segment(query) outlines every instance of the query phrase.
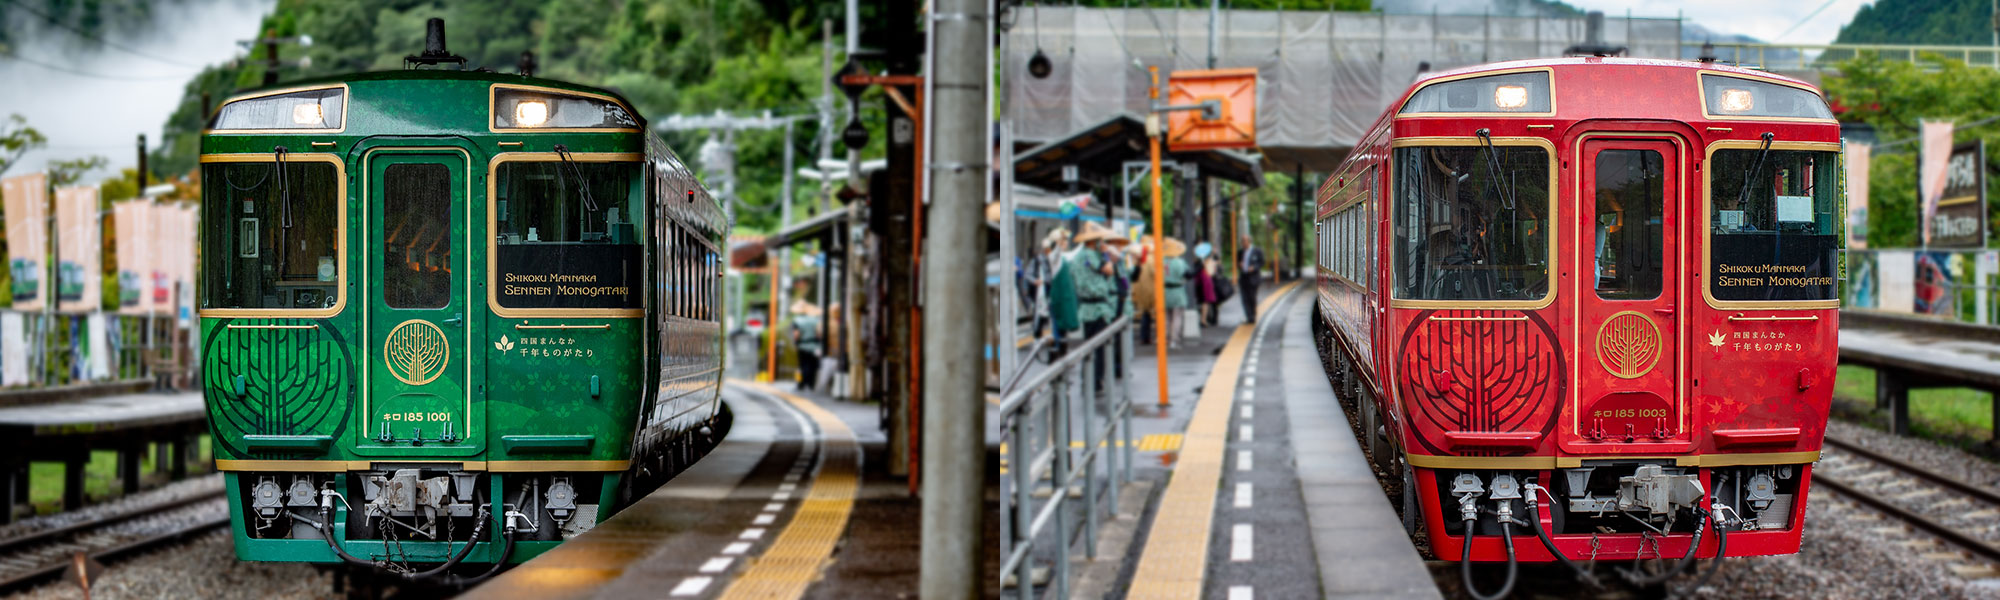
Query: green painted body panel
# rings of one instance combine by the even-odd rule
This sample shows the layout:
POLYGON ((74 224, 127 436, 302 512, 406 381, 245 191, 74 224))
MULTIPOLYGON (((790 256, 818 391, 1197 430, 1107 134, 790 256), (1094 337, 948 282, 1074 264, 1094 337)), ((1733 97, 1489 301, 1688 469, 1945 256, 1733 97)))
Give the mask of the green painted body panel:
MULTIPOLYGON (((635 461, 635 435, 646 426, 649 441, 677 435, 713 415, 719 405, 721 338, 719 310, 701 321, 661 314, 656 274, 646 275, 644 316, 502 317, 494 310, 487 272, 496 232, 489 227, 489 181, 495 159, 516 153, 550 153, 560 144, 573 154, 620 153, 642 156, 656 169, 685 167, 642 129, 632 132, 493 132, 489 127, 489 92, 494 84, 524 85, 605 95, 609 92, 559 82, 496 74, 422 70, 366 74, 282 86, 286 89, 346 85, 344 128, 320 133, 214 133, 201 137, 203 157, 249 154, 270 158, 281 146, 292 160, 319 153, 337 158, 345 183, 340 289, 346 295, 336 314, 309 317, 204 308, 199 323, 203 382, 218 461, 343 461, 333 468, 302 468, 300 462, 254 462, 261 473, 357 471, 370 464, 449 463, 509 463, 507 471, 529 470, 524 461, 564 461, 551 470, 598 480, 599 520, 614 514, 625 472, 609 466, 635 461), (387 227, 384 183, 394 170, 448 173, 449 215, 431 221, 450 233, 427 236, 425 268, 448 269, 448 294, 420 308, 391 305, 392 282, 384 275, 414 253, 408 234, 387 227), (674 337, 680 356, 662 357, 661 338, 674 337)), ((246 532, 244 502, 232 501, 237 556, 258 561, 339 562, 322 540, 262 539, 246 532)), ((720 249, 728 226, 704 190, 698 202, 666 209, 660 201, 644 209, 661 223, 670 217, 698 223, 700 239, 720 249)), ((381 540, 345 539, 345 518, 335 527, 350 554, 380 556, 381 540)), ((485 477, 494 515, 515 473, 494 472, 485 477)), ((445 553, 446 543, 402 541, 411 559, 445 553)), ((551 541, 518 542, 512 560, 521 562, 561 543, 551 541)), ((353 477, 337 477, 333 485, 357 508, 364 502, 353 477)), ((226 473, 230 498, 245 499, 250 475, 226 473)), ((656 223, 636 228, 653 271, 656 223)), ((635 177, 636 203, 651 203, 655 177, 635 177)), ((498 557, 498 544, 480 544, 466 562, 488 562, 498 557)), ((229 218, 227 202, 203 212, 203 218, 229 218)), ((721 306, 718 280, 698 282, 711 287, 721 306)))

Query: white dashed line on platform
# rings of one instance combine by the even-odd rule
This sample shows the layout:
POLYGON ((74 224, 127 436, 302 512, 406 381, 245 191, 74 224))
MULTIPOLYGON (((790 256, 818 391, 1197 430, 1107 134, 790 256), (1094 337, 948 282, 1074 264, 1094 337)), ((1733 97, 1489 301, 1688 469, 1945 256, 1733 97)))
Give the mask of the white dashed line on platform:
POLYGON ((1252 484, 1247 482, 1236 483, 1233 505, 1236 508, 1252 508, 1252 484))
POLYGON ((745 530, 740 534, 739 539, 750 540, 756 540, 762 537, 766 530, 763 528, 750 528, 745 530))
POLYGON ((735 542, 727 545, 721 552, 726 555, 741 555, 747 552, 751 545, 749 542, 735 542))
POLYGON ((1253 387, 1255 386, 1256 378, 1251 376, 1244 377, 1242 385, 1246 388, 1253 387))
POLYGON ((1249 419, 1253 417, 1254 413, 1254 407, 1247 404, 1240 407, 1240 417, 1243 419, 1249 419))
POLYGON ((670 595, 680 597, 700 595, 713 580, 709 577, 690 577, 683 580, 675 587, 671 590, 670 595))
POLYGON ((773 494, 772 500, 776 502, 784 502, 789 500, 791 496, 791 492, 778 492, 773 494))
POLYGON ((721 557, 717 558, 713 558, 705 562, 698 570, 703 573, 718 573, 724 571, 732 564, 735 559, 728 557, 721 557))
POLYGON ((764 513, 756 516, 753 520, 753 525, 768 525, 773 523, 777 515, 770 513, 764 513))
POLYGON ((796 490, 798 484, 792 483, 782 483, 778 488, 779 491, 786 492, 790 492, 796 490))
POLYGON ((783 503, 772 502, 774 503, 767 504, 763 509, 764 512, 775 512, 783 510, 783 503))
POLYGON ((1239 450, 1237 458, 1237 471, 1249 471, 1253 469, 1253 463, 1252 452, 1249 450, 1239 450))
POLYGON ((1228 593, 1228 600, 1254 600, 1252 589, 1250 586, 1230 586, 1228 593))
POLYGON ((1230 557, 1231 562, 1245 562, 1253 559, 1252 526, 1248 524, 1235 524, 1232 529, 1230 557))
POLYGON ((1245 402, 1249 402, 1253 401, 1255 397, 1254 390, 1250 390, 1246 389, 1241 392, 1241 400, 1245 402))
POLYGON ((1246 442, 1254 441, 1254 431, 1252 425, 1244 424, 1239 427, 1239 441, 1246 442))

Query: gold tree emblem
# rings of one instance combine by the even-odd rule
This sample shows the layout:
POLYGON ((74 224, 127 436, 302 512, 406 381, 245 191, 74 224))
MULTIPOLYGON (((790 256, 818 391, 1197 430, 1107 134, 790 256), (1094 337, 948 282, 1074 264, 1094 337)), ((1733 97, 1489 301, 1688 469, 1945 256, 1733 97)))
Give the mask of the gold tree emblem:
POLYGON ((436 325, 422 319, 412 319, 401 324, 392 330, 385 342, 384 354, 389 372, 403 382, 410 385, 424 385, 436 379, 444 370, 449 361, 449 350, 445 336, 436 325))
POLYGON ((1626 311, 1614 315, 1600 327, 1596 343, 1599 362, 1608 372, 1620 378, 1633 379, 1648 373, 1657 361, 1660 353, 1659 332, 1650 319, 1635 311, 1626 311))

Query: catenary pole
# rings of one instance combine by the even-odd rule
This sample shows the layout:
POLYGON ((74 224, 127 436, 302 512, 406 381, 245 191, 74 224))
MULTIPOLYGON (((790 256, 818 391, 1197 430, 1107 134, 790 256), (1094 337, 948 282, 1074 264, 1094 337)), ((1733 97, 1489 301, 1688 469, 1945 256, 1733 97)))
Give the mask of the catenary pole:
POLYGON ((989 186, 991 51, 989 0, 936 0, 927 15, 932 49, 926 80, 933 91, 925 100, 932 113, 924 129, 932 136, 927 176, 931 196, 927 216, 928 246, 922 262, 923 297, 926 308, 923 371, 924 382, 920 596, 929 599, 978 599, 987 580, 981 572, 985 550, 983 543, 985 417, 983 348, 987 323, 984 257, 984 204, 989 186))

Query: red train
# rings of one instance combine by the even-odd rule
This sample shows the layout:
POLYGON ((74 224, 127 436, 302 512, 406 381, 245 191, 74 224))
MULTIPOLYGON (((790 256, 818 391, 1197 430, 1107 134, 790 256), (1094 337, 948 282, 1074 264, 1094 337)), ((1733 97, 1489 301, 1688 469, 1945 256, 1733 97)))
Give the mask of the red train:
POLYGON ((1400 479, 1406 527, 1424 530, 1437 557, 1471 562, 1630 561, 1659 558, 1673 573, 1699 558, 1795 553, 1800 542, 1813 464, 1818 458, 1834 381, 1844 197, 1839 126, 1818 90, 1801 81, 1713 63, 1588 57, 1484 65, 1423 77, 1378 120, 1318 194, 1319 269, 1315 331, 1331 378, 1357 410, 1378 470, 1400 479))

